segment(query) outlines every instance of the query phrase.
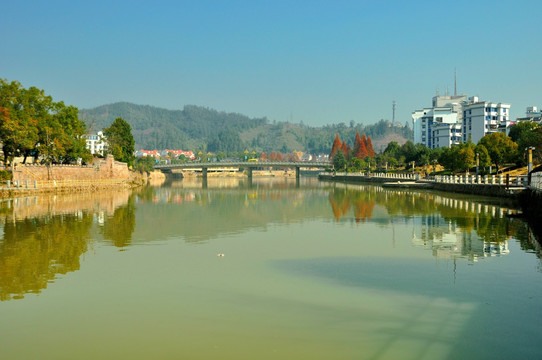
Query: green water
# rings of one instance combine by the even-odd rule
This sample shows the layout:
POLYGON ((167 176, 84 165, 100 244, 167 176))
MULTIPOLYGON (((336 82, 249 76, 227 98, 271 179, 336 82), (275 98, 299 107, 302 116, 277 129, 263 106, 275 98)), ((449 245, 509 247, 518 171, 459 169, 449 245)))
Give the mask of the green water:
POLYGON ((538 340, 542 325, 542 275, 541 250, 524 222, 504 216, 509 209, 490 203, 490 199, 431 192, 389 191, 380 187, 321 183, 316 180, 254 179, 251 185, 246 179, 186 180, 136 191, 82 195, 33 197, 0 202, 0 359, 457 359, 542 358, 542 345, 538 340))

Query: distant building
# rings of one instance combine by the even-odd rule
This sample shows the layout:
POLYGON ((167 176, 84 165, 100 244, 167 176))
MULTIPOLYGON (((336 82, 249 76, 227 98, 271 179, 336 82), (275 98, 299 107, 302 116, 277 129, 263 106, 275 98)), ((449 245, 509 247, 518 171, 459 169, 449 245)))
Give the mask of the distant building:
POLYGON ((195 155, 194 155, 193 151, 174 150, 166 149, 162 151, 161 151, 160 155, 163 157, 166 157, 171 154, 172 155, 175 157, 179 157, 179 156, 183 155, 187 158, 192 160, 195 159, 195 155))
POLYGON ((86 147, 90 152, 92 154, 98 154, 102 156, 104 155, 104 152, 107 148, 107 143, 106 138, 102 131, 100 131, 96 133, 98 134, 94 134, 86 135, 84 136, 86 140, 86 147))
POLYGON ((160 157, 160 152, 159 154, 158 150, 145 150, 141 149, 136 151, 135 154, 136 157, 154 157, 155 159, 159 159, 160 157))
POLYGON ((535 122, 541 124, 542 124, 542 112, 535 106, 530 106, 532 107, 527 107, 525 117, 519 118, 516 119, 516 122, 527 121, 535 122))

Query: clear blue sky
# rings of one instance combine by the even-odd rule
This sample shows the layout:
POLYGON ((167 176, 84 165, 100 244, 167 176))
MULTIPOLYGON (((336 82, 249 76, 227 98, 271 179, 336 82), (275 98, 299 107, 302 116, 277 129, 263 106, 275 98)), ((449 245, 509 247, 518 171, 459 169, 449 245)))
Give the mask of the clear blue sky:
POLYGON ((0 77, 43 89, 57 101, 83 108, 123 101, 175 109, 191 104, 280 121, 291 120, 313 125, 354 121, 369 124, 383 118, 392 119, 392 100, 397 102, 397 121, 410 121, 411 111, 430 105, 436 89, 454 91, 454 67, 458 77, 458 92, 478 96, 483 100, 512 103, 512 117, 523 116, 526 106, 542 106, 542 1, 375 1, 281 1, 202 1, 50 1, 2 1, 0 27, 0 77))

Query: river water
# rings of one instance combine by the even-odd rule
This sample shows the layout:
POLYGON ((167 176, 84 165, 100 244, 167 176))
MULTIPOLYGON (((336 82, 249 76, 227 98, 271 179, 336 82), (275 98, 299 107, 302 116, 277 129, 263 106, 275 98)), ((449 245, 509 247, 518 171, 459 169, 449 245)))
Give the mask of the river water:
POLYGON ((0 202, 0 359, 481 359, 542 358, 541 330, 542 298, 542 268, 540 247, 523 220, 505 217, 509 210, 485 198, 433 192, 387 190, 379 186, 324 183, 305 178, 299 183, 292 179, 209 179, 205 184, 198 180, 185 180, 128 192, 28 197, 0 202))

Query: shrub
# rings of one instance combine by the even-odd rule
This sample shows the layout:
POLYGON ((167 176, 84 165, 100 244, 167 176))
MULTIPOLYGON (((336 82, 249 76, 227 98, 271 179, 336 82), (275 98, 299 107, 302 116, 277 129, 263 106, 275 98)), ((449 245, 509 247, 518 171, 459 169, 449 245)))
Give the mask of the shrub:
POLYGON ((0 170, 0 181, 12 180, 12 173, 10 171, 4 170, 0 170))

